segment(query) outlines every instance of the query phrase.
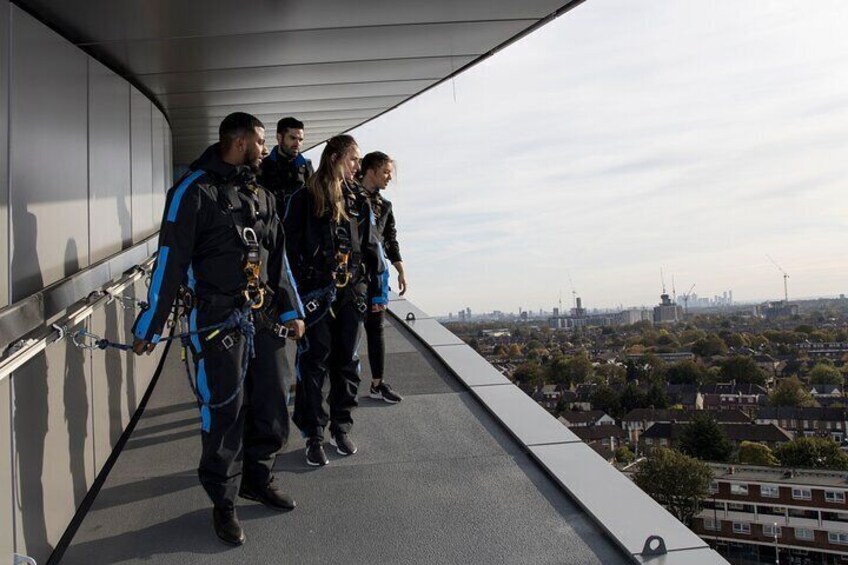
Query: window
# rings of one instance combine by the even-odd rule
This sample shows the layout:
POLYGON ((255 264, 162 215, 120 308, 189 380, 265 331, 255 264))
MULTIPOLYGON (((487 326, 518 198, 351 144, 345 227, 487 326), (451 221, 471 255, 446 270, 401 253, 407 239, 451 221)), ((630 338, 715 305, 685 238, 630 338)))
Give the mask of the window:
POLYGON ((719 483, 716 481, 711 481, 710 484, 709 489, 709 493, 712 494, 717 494, 719 491, 719 483))
POLYGON ((720 527, 721 521, 718 521, 712 518, 705 518, 703 524, 704 522, 704 529, 706 530, 717 531, 721 529, 720 527))
POLYGON ((663 438, 660 438, 659 440, 660 446, 667 446, 668 444, 668 443, 667 439, 663 438))
POLYGON ((792 498, 800 500, 811 500, 811 490, 806 488, 792 487, 792 498))
POLYGON ((826 502, 831 503, 845 503, 845 493, 841 491, 825 491, 825 498, 826 502))
POLYGON ((736 495, 748 495, 748 485, 745 484, 731 483, 730 488, 731 494, 736 495))
POLYGON ((781 537, 781 527, 771 524, 763 524, 763 534, 768 537, 772 538, 777 537, 781 537))
POLYGON ((646 445, 653 445, 653 440, 650 438, 645 438, 645 441, 646 445))
POLYGON ((828 540, 830 543, 837 544, 848 545, 848 533, 840 532, 828 532, 828 540))
POLYGON ((777 498, 779 497, 779 487, 774 485, 760 485, 760 493, 762 497, 777 498))
POLYGON ((750 523, 740 522, 733 522, 733 532, 739 534, 750 534, 751 530, 750 523))
POLYGON ((811 541, 814 540, 814 534, 812 530, 804 528, 795 528, 795 535, 796 539, 803 540, 807 540, 811 541))
POLYGON ((740 503, 729 503, 728 502, 727 507, 729 511, 737 511, 741 512, 745 510, 745 505, 744 505, 740 503))

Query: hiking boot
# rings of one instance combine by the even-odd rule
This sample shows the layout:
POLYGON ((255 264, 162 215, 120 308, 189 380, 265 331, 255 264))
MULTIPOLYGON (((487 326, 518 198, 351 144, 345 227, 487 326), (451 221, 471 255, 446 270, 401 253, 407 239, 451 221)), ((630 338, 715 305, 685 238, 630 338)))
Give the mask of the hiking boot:
POLYGON ((296 508, 296 503, 291 496, 281 491, 275 483, 275 478, 272 476, 268 483, 263 487, 256 488, 247 481, 243 480, 239 492, 239 496, 246 499, 259 502, 272 509, 279 511, 288 511, 296 508))
POLYGON ((357 447, 348 434, 343 432, 338 432, 333 434, 330 440, 330 444, 337 448, 337 452, 341 455, 345 456, 354 455, 357 451, 357 447))
POLYGON ((213 522, 215 533, 221 541, 229 545, 239 546, 244 543, 246 538, 242 529, 234 508, 221 508, 215 507, 213 510, 213 522))
POLYGON ((330 463, 323 448, 321 440, 317 438, 311 438, 307 441, 306 456, 307 464, 311 466, 324 466, 330 463))
POLYGON ((400 402, 404 399, 400 395, 393 391, 390 385, 385 382, 381 382, 379 385, 370 387, 370 398, 374 399, 383 400, 388 403, 392 404, 400 402))

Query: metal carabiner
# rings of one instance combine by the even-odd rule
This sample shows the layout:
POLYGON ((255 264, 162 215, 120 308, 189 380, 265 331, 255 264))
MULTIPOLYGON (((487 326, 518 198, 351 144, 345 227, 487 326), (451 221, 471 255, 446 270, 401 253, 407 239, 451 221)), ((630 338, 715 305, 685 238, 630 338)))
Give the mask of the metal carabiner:
POLYGON ((254 246, 254 245, 258 246, 258 239, 256 234, 254 230, 249 227, 245 227, 243 231, 243 238, 245 242, 249 245, 254 246))

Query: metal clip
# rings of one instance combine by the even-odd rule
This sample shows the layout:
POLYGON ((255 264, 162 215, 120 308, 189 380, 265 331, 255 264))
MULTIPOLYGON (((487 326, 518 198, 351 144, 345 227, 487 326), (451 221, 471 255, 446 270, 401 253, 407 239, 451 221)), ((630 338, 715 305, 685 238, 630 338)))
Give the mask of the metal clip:
POLYGON ((317 299, 313 299, 304 305, 304 307, 308 313, 314 313, 319 307, 319 302, 317 299))
POLYGON ((61 341, 65 336, 67 332, 67 328, 65 326, 61 326, 57 324, 52 324, 52 328, 56 330, 59 334, 56 340, 57 341, 61 341))
POLYGON ((249 245, 258 245, 258 239, 256 234, 254 230, 250 227, 246 227, 243 231, 243 237, 245 242, 249 245))
POLYGON ((235 345, 235 340, 231 334, 227 334, 220 342, 221 347, 225 350, 229 350, 231 348, 235 345))
POLYGON ((414 321, 416 320, 415 314, 412 312, 408 312, 405 318, 407 322, 414 321))
POLYGON ((277 337, 283 339, 287 338, 289 334, 289 328, 282 324, 276 323, 272 328, 272 333, 277 337))
POLYGON ((13 554, 13 565, 37 565, 37 562, 32 558, 28 556, 17 554, 13 554))

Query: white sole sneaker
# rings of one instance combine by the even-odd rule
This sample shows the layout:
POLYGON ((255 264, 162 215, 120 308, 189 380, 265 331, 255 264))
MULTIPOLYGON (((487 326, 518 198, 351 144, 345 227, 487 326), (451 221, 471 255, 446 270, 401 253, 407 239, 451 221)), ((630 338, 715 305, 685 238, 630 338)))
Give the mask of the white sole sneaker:
POLYGON ((329 442, 331 446, 336 447, 337 453, 343 456, 347 456, 355 454, 358 450, 358 448, 356 448, 353 452, 349 453, 345 451, 342 451, 339 447, 335 439, 336 438, 330 438, 329 442))

